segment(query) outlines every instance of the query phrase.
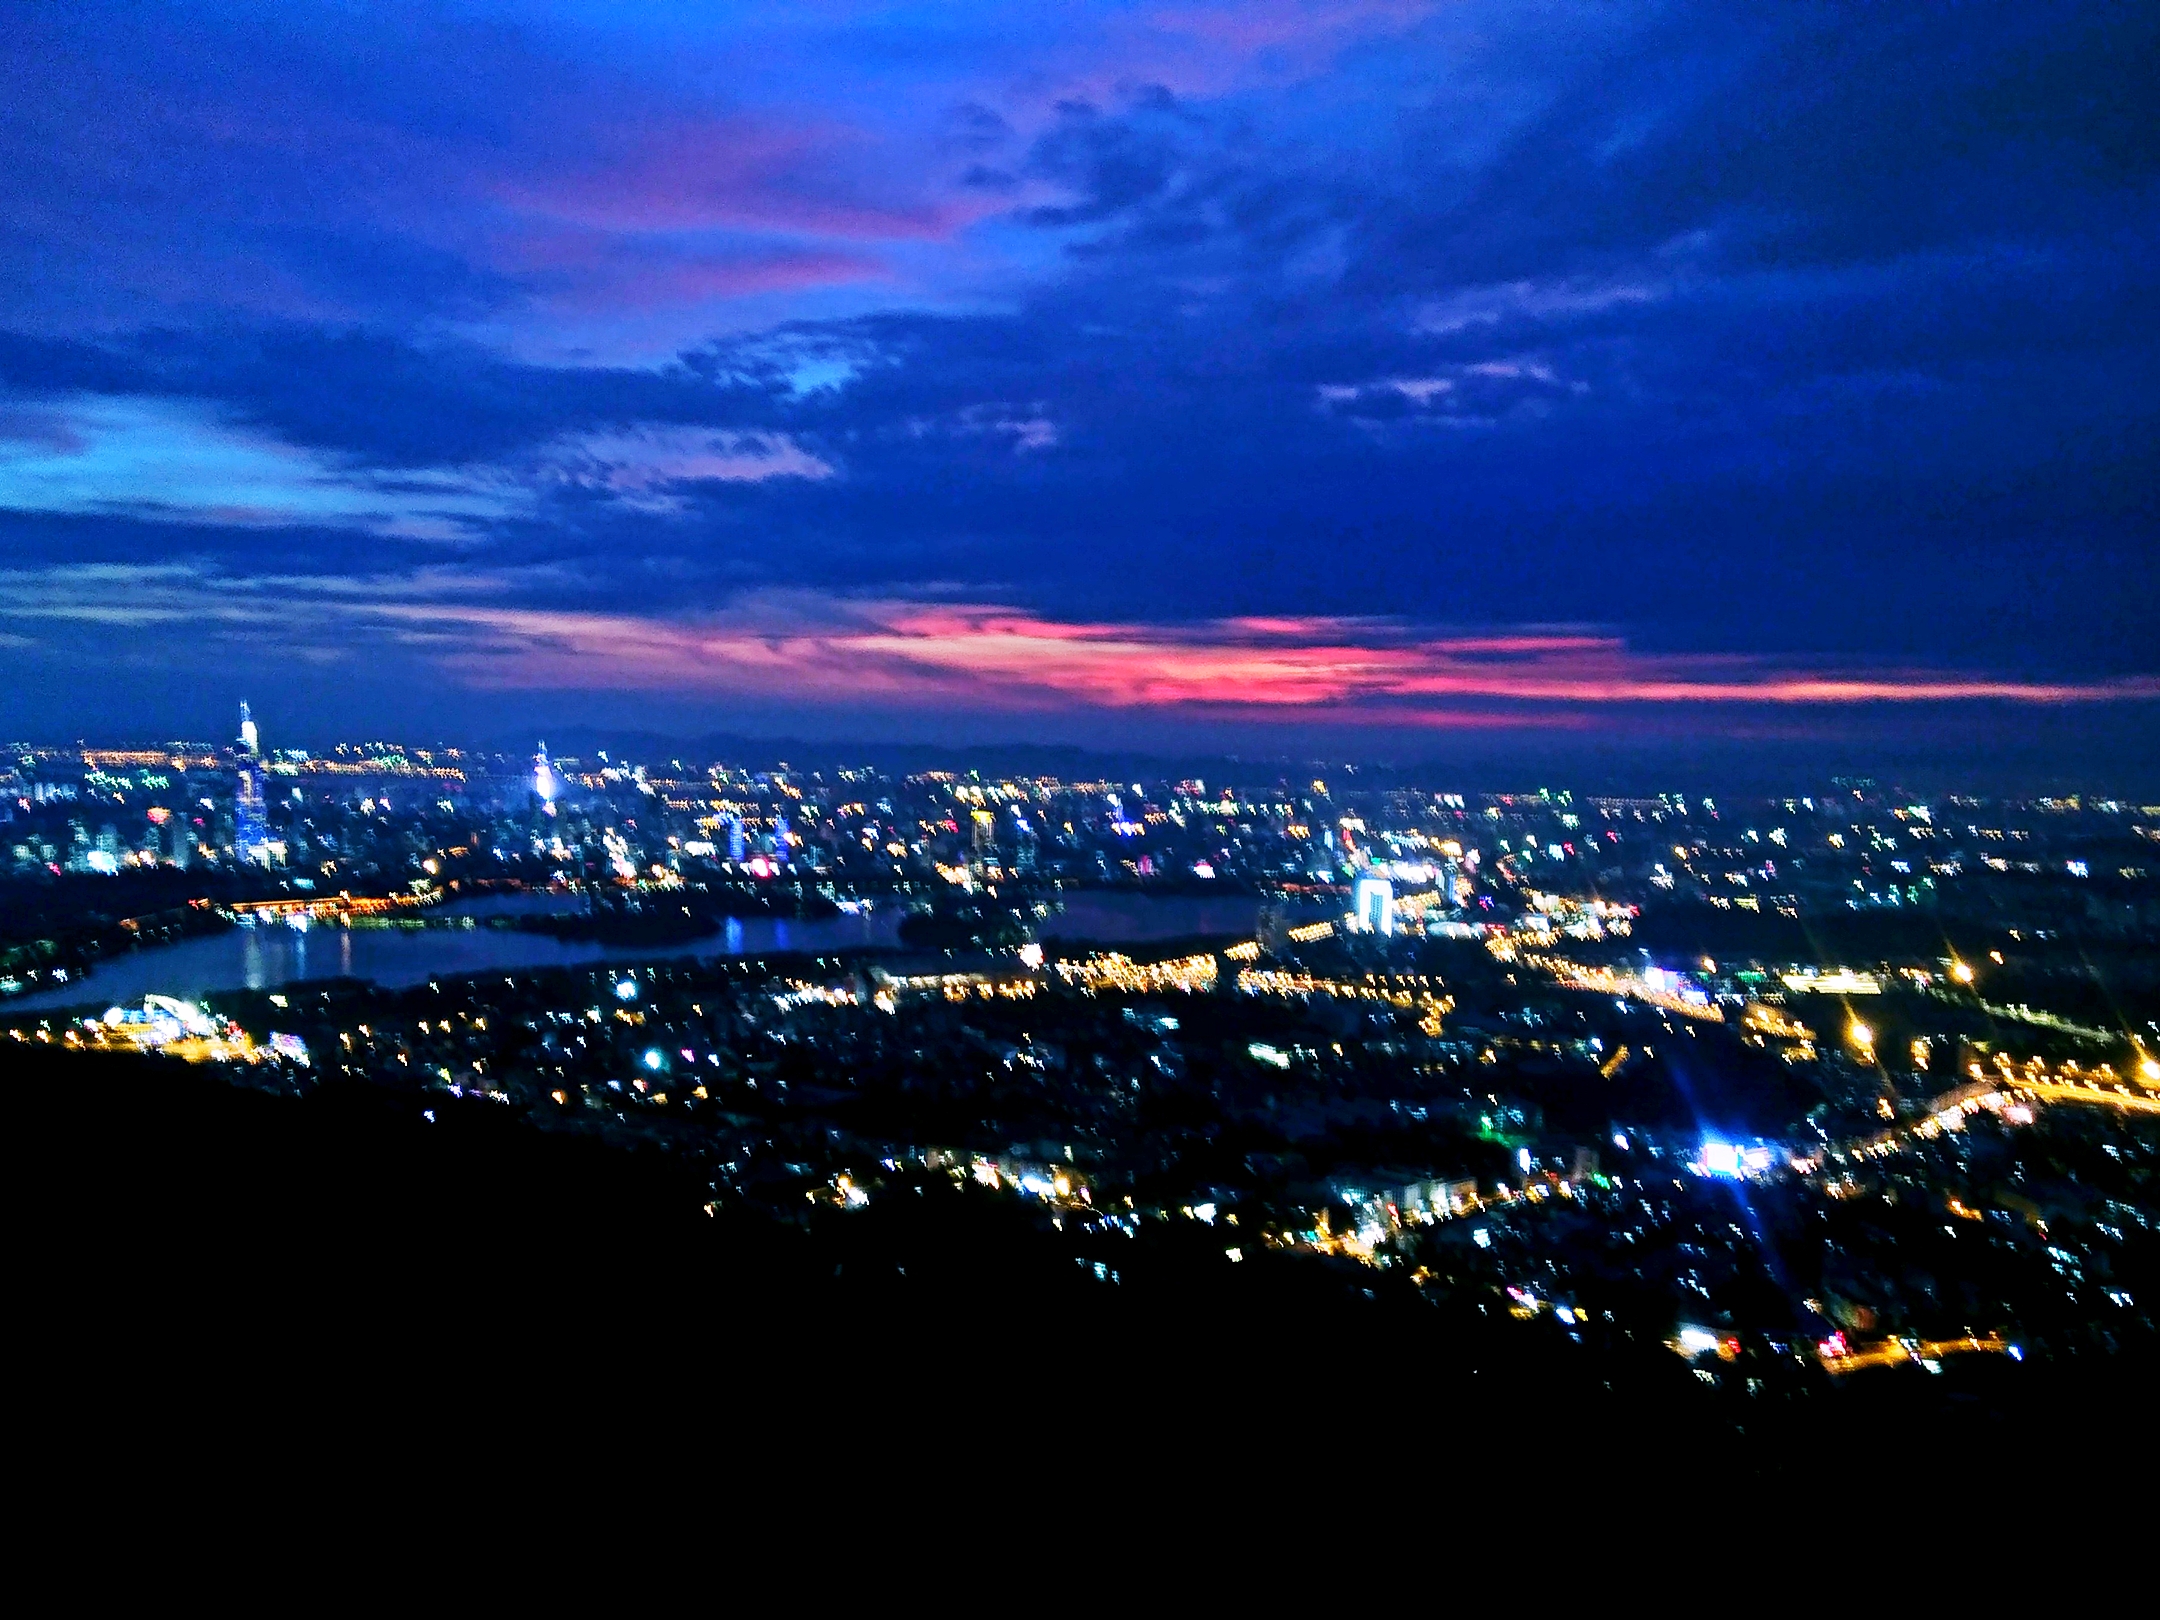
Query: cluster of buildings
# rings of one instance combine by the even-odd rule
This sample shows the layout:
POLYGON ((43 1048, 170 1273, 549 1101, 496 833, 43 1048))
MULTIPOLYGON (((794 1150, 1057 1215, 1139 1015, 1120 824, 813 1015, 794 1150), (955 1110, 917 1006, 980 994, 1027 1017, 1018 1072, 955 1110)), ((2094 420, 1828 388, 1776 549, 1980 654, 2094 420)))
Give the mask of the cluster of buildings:
POLYGON ((268 749, 244 705, 236 737, 222 746, 11 748, 0 754, 0 854, 14 874, 100 874, 159 867, 271 872, 293 885, 422 879, 428 864, 475 857, 518 874, 631 881, 683 873, 871 892, 914 885, 955 900, 1046 884, 1251 892, 1330 905, 1349 929, 1375 935, 1509 931, 1595 941, 1627 936, 1642 908, 1694 907, 1744 923, 1876 910, 2135 937, 2160 931, 2160 809, 2113 801, 1922 799, 1859 782, 1784 800, 1461 793, 1352 772, 1295 779, 1283 772, 1231 786, 1192 777, 1142 781, 766 766, 670 759, 568 758, 374 742, 315 751, 268 749))
POLYGON ((1897 1344, 2073 1355, 2153 1329, 2137 1269, 2151 1258, 2148 1182, 2160 1148, 2160 983, 2152 972, 2160 809, 2110 801, 1925 799, 1854 781, 1786 800, 1471 793, 1360 774, 1099 780, 348 745, 319 753, 271 751, 248 718, 224 748, 10 750, 0 788, 12 896, 120 893, 156 878, 162 899, 235 917, 324 904, 413 908, 504 888, 902 909, 952 926, 884 951, 648 961, 481 974, 397 991, 343 983, 7 1019, 7 1039, 214 1059, 280 1087, 359 1081, 520 1110, 541 1127, 664 1145, 707 1167, 714 1200, 847 1220, 905 1190, 937 1186, 1028 1201, 1091 1278, 1136 1277, 1158 1249, 1229 1266, 1319 1263, 1584 1342, 1673 1344, 1708 1381, 1748 1389, 1880 1364, 1897 1344), (1252 923, 1157 947, 1072 937, 1067 904, 1100 893, 1237 897, 1252 923))

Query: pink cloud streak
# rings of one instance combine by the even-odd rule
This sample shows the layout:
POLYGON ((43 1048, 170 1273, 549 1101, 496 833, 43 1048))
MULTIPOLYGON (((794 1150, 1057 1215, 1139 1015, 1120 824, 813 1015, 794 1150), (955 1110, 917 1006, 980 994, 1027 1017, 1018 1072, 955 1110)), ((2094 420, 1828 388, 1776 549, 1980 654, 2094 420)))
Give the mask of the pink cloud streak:
POLYGON ((516 212, 594 230, 639 234, 721 229, 780 232, 799 236, 872 242, 944 239, 996 205, 974 198, 927 199, 883 174, 872 180, 880 154, 868 133, 832 121, 687 118, 655 126, 597 130, 581 160, 569 165, 496 174, 484 182, 495 199, 516 212))
POLYGON ((858 251, 766 245, 728 250, 707 250, 552 223, 521 222, 495 231, 486 242, 486 257, 495 267, 535 279, 553 302, 573 308, 643 311, 717 299, 890 279, 890 272, 879 259, 858 251))
POLYGON ((1078 705, 1116 710, 1188 710, 1290 719, 1355 715, 1408 724, 1524 723, 1526 709, 1549 717, 1630 706, 1817 706, 1995 701, 2050 705, 2160 698, 2160 677, 2071 682, 1916 669, 1795 668, 1751 657, 1634 653, 1621 638, 1572 630, 1438 634, 1384 621, 1316 618, 1222 620, 1167 626, 1057 620, 1003 607, 775 596, 752 599, 700 623, 671 622, 626 615, 402 603, 379 610, 389 617, 461 627, 476 649, 447 656, 455 674, 482 687, 737 691, 801 701, 936 701, 1021 711, 1078 705))
POLYGON ((1024 714, 1076 710, 1210 719, 1434 728, 1581 727, 1622 712, 1693 727, 1722 709, 1726 731, 1835 707, 2000 702, 2043 708, 2160 700, 2160 674, 2059 682, 1944 670, 1807 667, 1751 656, 1636 653, 1620 637, 1575 627, 1500 627, 1460 634, 1375 618, 1253 617, 1158 625, 1058 619, 999 605, 837 598, 812 592, 755 593, 702 618, 499 605, 503 591, 566 585, 543 570, 522 577, 443 570, 408 577, 216 576, 179 563, 152 568, 66 567, 0 573, 0 620, 70 626, 271 622, 323 655, 378 654, 385 640, 469 689, 708 694, 802 706, 1024 714))

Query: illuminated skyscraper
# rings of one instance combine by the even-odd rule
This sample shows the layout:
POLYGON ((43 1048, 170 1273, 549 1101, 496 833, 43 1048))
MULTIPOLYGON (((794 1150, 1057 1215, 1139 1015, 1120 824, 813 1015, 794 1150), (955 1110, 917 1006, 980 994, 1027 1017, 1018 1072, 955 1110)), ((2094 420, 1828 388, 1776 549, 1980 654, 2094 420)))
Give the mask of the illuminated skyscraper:
POLYGON ((1356 883, 1353 889, 1356 925, 1361 931, 1390 936, 1394 931, 1394 901, 1392 884, 1388 880, 1374 877, 1362 877, 1356 883))
POLYGON ((242 701, 240 733, 234 748, 236 771, 235 781, 233 849, 238 861, 269 865, 270 855, 258 730, 246 702, 242 701))
POLYGON ((555 800, 560 790, 560 783, 549 760, 544 741, 541 741, 535 759, 533 789, 542 801, 545 812, 550 815, 555 814, 555 800))

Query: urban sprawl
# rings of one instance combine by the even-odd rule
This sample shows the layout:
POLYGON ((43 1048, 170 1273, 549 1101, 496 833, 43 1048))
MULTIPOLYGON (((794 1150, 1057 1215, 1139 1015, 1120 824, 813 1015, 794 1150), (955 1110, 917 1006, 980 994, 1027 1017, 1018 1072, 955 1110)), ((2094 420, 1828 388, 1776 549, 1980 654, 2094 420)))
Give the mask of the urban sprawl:
POLYGON ((391 745, 274 749, 246 717, 233 743, 10 748, 0 759, 0 1048, 164 1054, 270 1091, 361 1085, 516 1111, 538 1129, 663 1148, 698 1169, 711 1204, 781 1222, 849 1222, 893 1198, 959 1194, 1023 1213, 1089 1287, 1118 1288, 1147 1267, 1315 1267, 1345 1287, 1408 1293, 1585 1347, 1652 1347, 1735 1399, 1897 1367, 2098 1356, 2152 1340, 2160 1120, 2160 807, 2082 797, 1998 801, 1837 779, 1789 797, 1472 790, 1433 771, 1276 764, 1120 780, 391 745), (161 961, 252 930, 500 941, 503 965, 375 980, 363 974, 139 990, 161 961))

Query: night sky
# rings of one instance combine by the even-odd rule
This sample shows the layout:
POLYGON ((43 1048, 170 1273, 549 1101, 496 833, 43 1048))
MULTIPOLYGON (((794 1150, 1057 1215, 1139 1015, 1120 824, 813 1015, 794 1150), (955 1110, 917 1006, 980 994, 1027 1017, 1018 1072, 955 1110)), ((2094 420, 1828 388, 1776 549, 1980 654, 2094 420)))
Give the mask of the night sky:
POLYGON ((1416 751, 1532 746, 1606 758, 1679 746, 2146 768, 2159 712, 2160 7, 2135 5, 1276 0, 938 4, 8 4, 0 85, 0 733, 223 736, 246 695, 269 740, 620 725, 772 735, 1416 751))

